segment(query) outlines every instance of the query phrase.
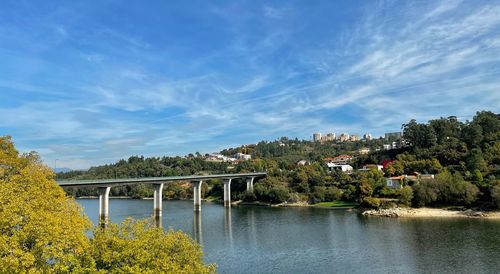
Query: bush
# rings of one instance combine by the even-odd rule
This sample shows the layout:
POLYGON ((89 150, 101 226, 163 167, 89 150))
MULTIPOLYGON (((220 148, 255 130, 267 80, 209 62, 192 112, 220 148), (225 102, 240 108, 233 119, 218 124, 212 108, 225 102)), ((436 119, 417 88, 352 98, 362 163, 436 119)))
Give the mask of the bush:
POLYGON ((413 198, 413 190, 410 186, 406 186, 399 190, 399 202, 402 204, 407 206, 411 206, 411 202, 413 198))
POLYGON ((286 187, 282 186, 275 186, 271 188, 269 192, 269 201, 272 203, 281 203, 285 202, 289 199, 290 195, 288 190, 286 187))
POLYGON ((325 200, 328 201, 334 201, 342 199, 343 191, 336 187, 327 187, 325 191, 325 200))
POLYGON ((244 191, 241 196, 243 201, 247 202, 251 202, 256 200, 257 199, 255 193, 251 191, 244 191))
POLYGON ((363 207, 370 208, 379 209, 381 205, 381 201, 379 198, 369 197, 365 197, 362 201, 361 206, 363 207))
POLYGON ((435 180, 425 180, 420 183, 413 186, 413 205, 419 207, 423 207, 423 206, 432 204, 438 200, 438 189, 435 180))
POLYGON ((497 186, 492 187, 490 191, 492 199, 492 200, 496 205, 499 209, 500 207, 500 185, 495 185, 497 186))
POLYGON ((258 183, 254 185, 254 193, 257 199, 263 201, 269 201, 269 190, 265 184, 261 183, 258 183))
MULTIPOLYGON (((297 193, 290 193, 289 199, 286 201, 289 203, 296 203, 304 201, 303 197, 297 193)), ((307 199, 304 200, 307 201, 307 199)))

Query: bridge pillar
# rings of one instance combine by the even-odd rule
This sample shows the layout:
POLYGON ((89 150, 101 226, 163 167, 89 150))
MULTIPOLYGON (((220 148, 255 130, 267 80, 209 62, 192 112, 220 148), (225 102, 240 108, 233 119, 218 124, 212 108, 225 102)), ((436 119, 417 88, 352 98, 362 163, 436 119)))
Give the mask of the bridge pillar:
POLYGON ((154 205, 153 216, 155 220, 155 223, 157 227, 162 227, 162 197, 163 183, 159 183, 161 184, 153 184, 154 190, 154 205))
POLYGON ((230 188, 231 180, 233 179, 229 178, 231 179, 225 179, 223 180, 224 188, 224 206, 228 208, 231 207, 231 192, 230 188))
POLYGON ((255 177, 247 177, 246 180, 247 187, 247 191, 252 192, 253 192, 253 185, 255 177))
POLYGON ((109 197, 110 187, 100 187, 98 188, 99 196, 99 224, 102 228, 106 227, 109 221, 109 197))
POLYGON ((201 192, 202 180, 198 181, 193 181, 191 182, 193 186, 193 197, 194 211, 196 212, 200 212, 201 210, 201 192))

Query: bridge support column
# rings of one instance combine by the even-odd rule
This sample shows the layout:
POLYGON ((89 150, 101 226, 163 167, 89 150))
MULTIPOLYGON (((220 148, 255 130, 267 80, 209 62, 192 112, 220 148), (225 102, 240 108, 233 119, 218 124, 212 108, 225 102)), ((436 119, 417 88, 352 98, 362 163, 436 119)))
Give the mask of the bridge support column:
POLYGON ((254 178, 256 177, 247 177, 246 180, 247 188, 246 190, 250 192, 253 192, 253 188, 254 178))
POLYGON ((109 197, 110 187, 100 187, 98 188, 99 196, 99 224, 102 228, 106 228, 107 225, 109 221, 109 197))
POLYGON ((225 179, 223 180, 224 188, 224 206, 228 208, 231 207, 231 192, 230 188, 231 180, 233 179, 225 179))
POLYGON ((162 227, 162 195, 163 185, 162 183, 160 184, 153 184, 154 190, 154 205, 153 216, 155 220, 155 223, 157 227, 162 227))
POLYGON ((196 212, 200 212, 201 210, 201 192, 202 180, 198 181, 192 181, 193 189, 193 197, 194 211, 196 212))

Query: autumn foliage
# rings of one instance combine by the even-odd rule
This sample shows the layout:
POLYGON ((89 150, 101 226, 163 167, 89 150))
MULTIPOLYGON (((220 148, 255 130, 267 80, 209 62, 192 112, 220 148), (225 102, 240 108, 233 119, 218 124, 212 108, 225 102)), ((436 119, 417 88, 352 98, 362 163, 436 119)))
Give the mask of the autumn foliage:
POLYGON ((16 150, 10 137, 0 137, 0 273, 167 273, 208 273, 215 272, 215 266, 203 264, 201 247, 184 233, 171 231, 167 232, 152 226, 148 220, 139 221, 127 220, 120 225, 113 224, 106 230, 94 229, 94 235, 89 238, 87 233, 92 229, 92 224, 83 213, 82 208, 59 187, 54 180, 54 173, 42 163, 36 153, 21 154, 16 150))

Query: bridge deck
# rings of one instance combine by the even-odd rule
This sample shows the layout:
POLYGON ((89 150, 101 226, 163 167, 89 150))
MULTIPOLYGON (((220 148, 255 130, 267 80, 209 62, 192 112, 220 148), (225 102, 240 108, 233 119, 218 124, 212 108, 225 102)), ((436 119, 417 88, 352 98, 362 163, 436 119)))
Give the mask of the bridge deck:
POLYGON ((160 177, 129 178, 119 179, 106 179, 84 180, 61 180, 56 182, 63 187, 98 187, 122 185, 126 184, 149 183, 149 184, 170 182, 175 181, 195 181, 215 179, 230 179, 250 177, 264 177, 268 174, 265 172, 257 172, 253 173, 227 174, 201 175, 180 176, 160 177))

